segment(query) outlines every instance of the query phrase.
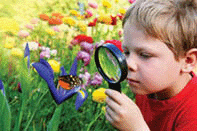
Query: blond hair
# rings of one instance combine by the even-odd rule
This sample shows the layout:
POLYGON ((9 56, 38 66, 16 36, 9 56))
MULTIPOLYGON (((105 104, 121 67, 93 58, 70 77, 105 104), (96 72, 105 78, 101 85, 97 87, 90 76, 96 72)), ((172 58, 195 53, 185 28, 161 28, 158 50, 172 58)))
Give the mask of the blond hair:
POLYGON ((178 60, 180 56, 184 56, 186 52, 192 48, 196 48, 197 46, 197 0, 137 0, 127 11, 123 20, 123 27, 126 21, 128 21, 137 25, 138 29, 143 29, 146 34, 159 39, 165 43, 173 52, 175 56, 175 59, 178 60))

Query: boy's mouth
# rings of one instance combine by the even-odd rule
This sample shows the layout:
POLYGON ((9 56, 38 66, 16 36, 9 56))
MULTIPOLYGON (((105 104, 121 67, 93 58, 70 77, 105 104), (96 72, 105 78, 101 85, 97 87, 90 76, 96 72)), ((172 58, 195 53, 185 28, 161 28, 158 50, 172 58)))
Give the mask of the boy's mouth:
POLYGON ((141 83, 139 81, 129 78, 127 78, 127 81, 130 83, 141 83))

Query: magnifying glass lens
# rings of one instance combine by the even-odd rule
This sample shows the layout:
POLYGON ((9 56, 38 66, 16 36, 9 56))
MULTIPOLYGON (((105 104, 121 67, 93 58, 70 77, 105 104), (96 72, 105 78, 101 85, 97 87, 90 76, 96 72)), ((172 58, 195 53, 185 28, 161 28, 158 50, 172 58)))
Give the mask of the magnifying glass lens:
POLYGON ((110 52, 108 48, 100 48, 98 54, 98 61, 99 59, 100 66, 104 73, 108 78, 109 79, 114 82, 114 83, 119 81, 121 77, 121 68, 119 63, 116 57, 110 52))

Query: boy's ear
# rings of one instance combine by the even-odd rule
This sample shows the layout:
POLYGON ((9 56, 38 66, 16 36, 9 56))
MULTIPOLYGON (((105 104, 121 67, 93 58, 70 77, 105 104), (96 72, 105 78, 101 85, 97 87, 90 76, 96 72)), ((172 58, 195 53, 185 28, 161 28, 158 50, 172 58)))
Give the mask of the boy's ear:
POLYGON ((195 68, 197 64, 197 48, 194 48, 190 49, 190 50, 186 52, 184 59, 184 64, 182 70, 182 71, 186 73, 190 73, 195 68))

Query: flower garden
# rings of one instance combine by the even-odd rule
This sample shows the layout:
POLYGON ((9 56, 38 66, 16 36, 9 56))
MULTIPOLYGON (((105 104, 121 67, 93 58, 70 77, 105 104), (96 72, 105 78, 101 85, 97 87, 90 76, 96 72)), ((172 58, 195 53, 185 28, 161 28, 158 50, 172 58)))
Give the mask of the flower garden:
MULTIPOLYGON (((82 0, 75 1, 73 0, 42 0, 2 0, 0 4, 0 86, 0 130, 4 131, 8 131, 12 130, 17 131, 25 130, 32 131, 73 131, 91 131, 95 130, 101 131, 116 130, 105 118, 105 89, 108 88, 108 84, 98 72, 94 60, 94 52, 97 47, 106 43, 111 43, 115 45, 121 50, 122 34, 122 20, 126 11, 135 0, 101 0, 88 1, 82 0), (74 82, 74 86, 70 86, 62 80, 67 79, 74 82)), ((122 88, 122 92, 126 94, 133 100, 134 96, 130 91, 126 82, 121 82, 122 88)))

